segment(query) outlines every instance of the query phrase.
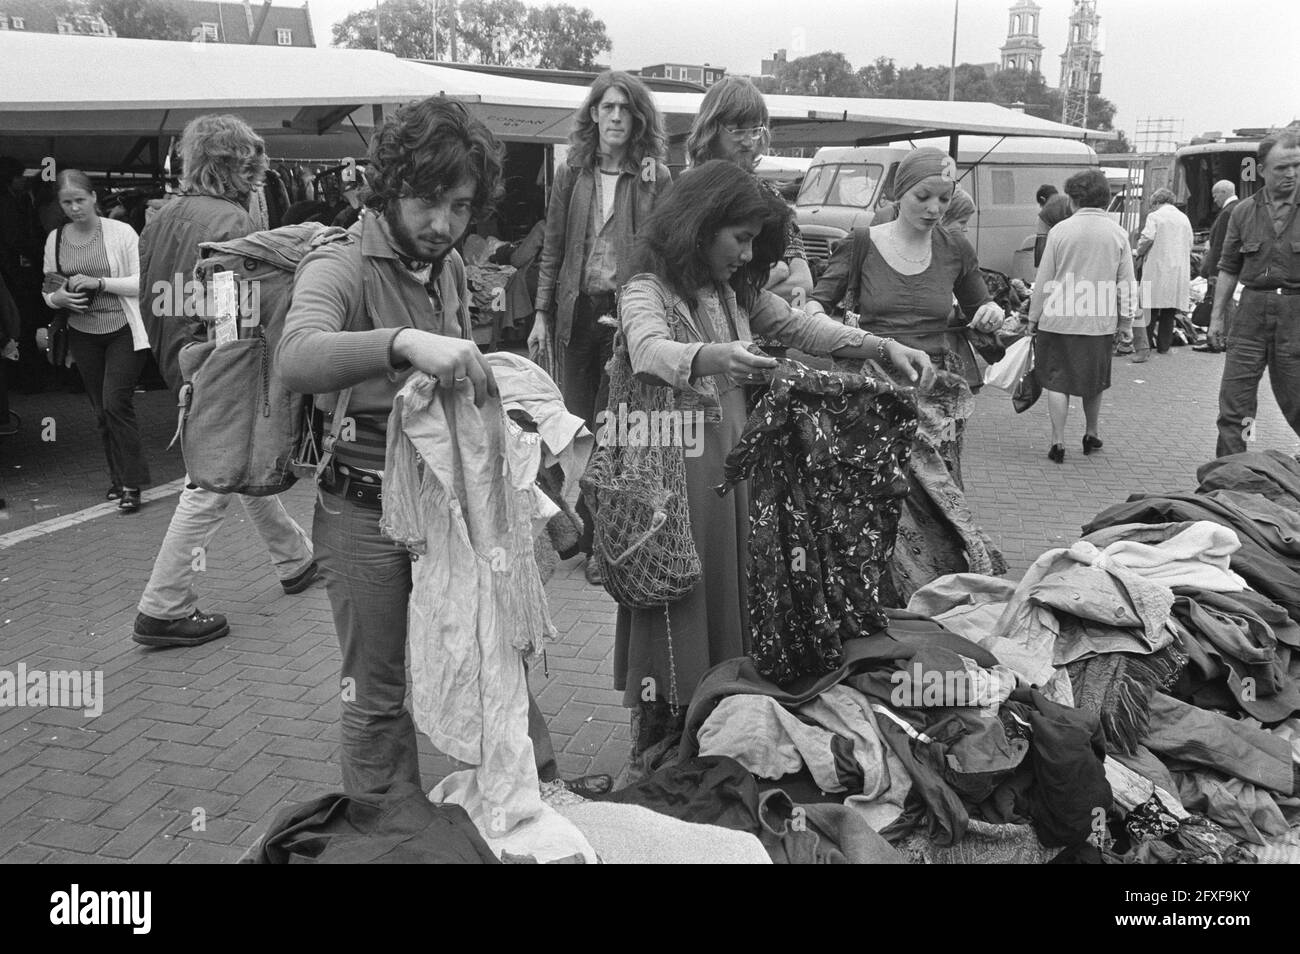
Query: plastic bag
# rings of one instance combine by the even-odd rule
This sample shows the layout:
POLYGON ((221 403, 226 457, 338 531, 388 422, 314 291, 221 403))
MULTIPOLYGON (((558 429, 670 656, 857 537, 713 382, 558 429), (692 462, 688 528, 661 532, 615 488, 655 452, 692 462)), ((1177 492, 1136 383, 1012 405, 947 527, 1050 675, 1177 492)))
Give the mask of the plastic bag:
POLYGON ((1019 339, 1007 347, 1005 357, 986 369, 983 380, 985 385, 997 387, 1007 391, 1013 391, 1024 376, 1031 364, 1031 355, 1032 339, 1027 336, 1019 339))

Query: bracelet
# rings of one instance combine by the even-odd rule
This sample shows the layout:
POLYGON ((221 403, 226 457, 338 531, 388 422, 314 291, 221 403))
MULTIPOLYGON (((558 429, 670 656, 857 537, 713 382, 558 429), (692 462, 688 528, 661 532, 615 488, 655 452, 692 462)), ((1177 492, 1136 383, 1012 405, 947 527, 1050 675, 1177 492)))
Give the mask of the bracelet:
POLYGON ((881 336, 879 339, 877 358, 878 361, 883 361, 888 357, 886 349, 888 344, 893 343, 895 339, 881 336))
POLYGON ((98 280, 98 291, 103 292, 105 288, 105 284, 104 280, 101 276, 98 280))

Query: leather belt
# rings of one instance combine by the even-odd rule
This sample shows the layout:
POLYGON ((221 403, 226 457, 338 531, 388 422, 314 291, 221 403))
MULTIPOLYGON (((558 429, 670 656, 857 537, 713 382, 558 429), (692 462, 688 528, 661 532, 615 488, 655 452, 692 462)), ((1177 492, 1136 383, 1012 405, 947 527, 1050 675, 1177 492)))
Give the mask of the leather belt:
POLYGON ((1286 296, 1293 296, 1300 295, 1300 288, 1285 288, 1261 289, 1247 288, 1243 290, 1261 294, 1272 294, 1286 296))
POLYGON ((347 465, 333 462, 322 475, 321 488, 333 495, 341 497, 367 509, 382 510, 382 479, 377 473, 347 465))

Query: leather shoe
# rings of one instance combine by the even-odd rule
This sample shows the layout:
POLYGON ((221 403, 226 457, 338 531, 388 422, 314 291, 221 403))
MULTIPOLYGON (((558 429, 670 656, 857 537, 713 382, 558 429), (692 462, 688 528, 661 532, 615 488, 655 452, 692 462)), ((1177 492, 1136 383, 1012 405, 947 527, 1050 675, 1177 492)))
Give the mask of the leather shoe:
POLYGON ((313 560, 304 570, 294 577, 280 582, 286 594, 293 595, 306 590, 314 582, 318 575, 318 563, 313 560))
POLYGON ((1103 448, 1103 441, 1094 435, 1084 434, 1082 441, 1083 455, 1089 455, 1095 450, 1103 448))
POLYGON ((588 583, 594 586, 599 586, 603 585, 603 575, 599 559, 593 554, 587 556, 585 564, 584 571, 585 578, 588 583))
POLYGON ((130 490, 124 489, 118 503, 118 510, 122 513, 135 513, 139 511, 141 504, 141 493, 139 489, 130 490))
POLYGON ((1058 464, 1063 463, 1065 456, 1065 450, 1063 444, 1054 444, 1049 450, 1048 458, 1058 464))
POLYGON ((219 614, 205 614, 196 609, 189 617, 175 620, 163 620, 141 613, 136 616, 132 640, 142 645, 156 647, 189 646, 202 644, 229 635, 229 626, 225 617, 219 614))

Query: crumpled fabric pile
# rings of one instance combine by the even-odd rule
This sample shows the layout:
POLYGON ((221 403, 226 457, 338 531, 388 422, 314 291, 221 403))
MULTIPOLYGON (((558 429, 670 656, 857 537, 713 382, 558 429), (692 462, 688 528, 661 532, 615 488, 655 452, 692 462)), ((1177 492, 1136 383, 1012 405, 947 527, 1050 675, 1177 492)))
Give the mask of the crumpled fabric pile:
MULTIPOLYGON (((779 863, 816 861, 843 829, 817 828, 818 850, 780 840, 808 827, 810 806, 827 806, 878 836, 890 850, 879 857, 910 863, 1044 863, 1175 864, 1293 863, 1300 860, 1300 608, 1300 461, 1275 451, 1222 458, 1199 469, 1197 492, 1137 495, 1098 514, 1073 544, 1044 552, 1017 583, 974 572, 946 575, 915 591, 905 611, 889 611, 885 630, 844 640, 839 667, 776 682, 750 657, 725 661, 705 675, 686 715, 674 770, 705 761, 738 765, 758 793, 743 820, 779 863)), ((681 777, 682 788, 657 795, 661 806, 688 805, 702 790, 681 777)))

